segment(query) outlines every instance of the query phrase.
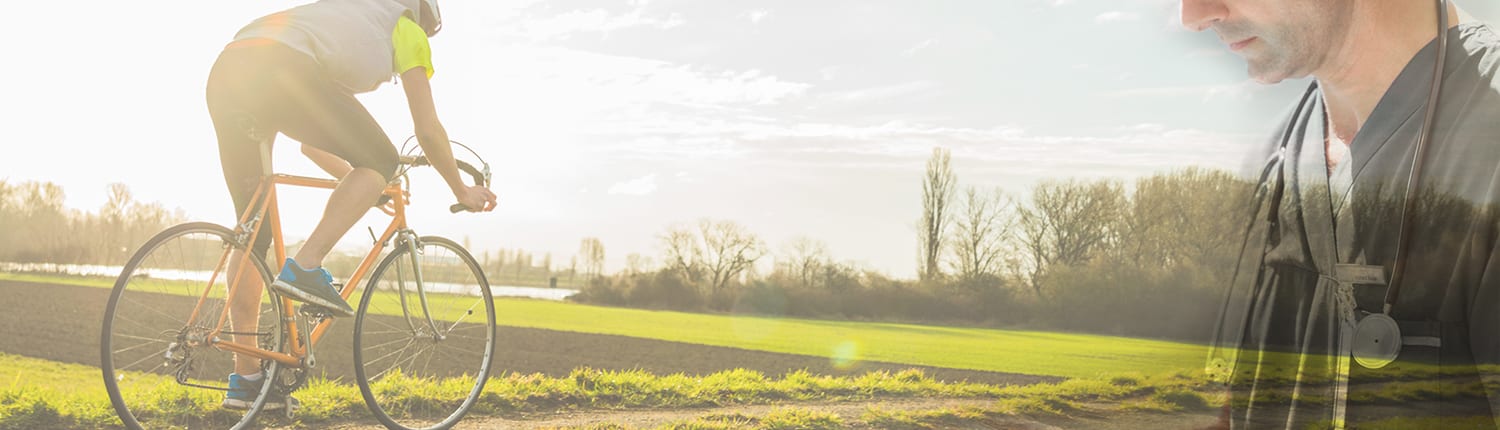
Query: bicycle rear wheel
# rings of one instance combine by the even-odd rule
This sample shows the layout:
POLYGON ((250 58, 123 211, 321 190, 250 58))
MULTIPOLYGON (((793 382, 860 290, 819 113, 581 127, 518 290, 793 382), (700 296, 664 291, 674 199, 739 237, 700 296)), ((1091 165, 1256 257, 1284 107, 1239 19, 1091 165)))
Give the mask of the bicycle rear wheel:
MULTIPOLYGON (((125 265, 108 300, 101 331, 101 371, 113 406, 127 429, 222 427, 231 422, 233 430, 250 427, 273 384, 265 384, 251 408, 242 412, 218 408, 228 387, 227 377, 234 369, 233 355, 213 345, 231 335, 253 336, 260 348, 276 351, 281 349, 280 308, 272 305, 269 294, 261 292, 258 327, 236 332, 226 322, 221 339, 207 337, 219 321, 226 303, 229 272, 223 255, 234 245, 234 233, 225 227, 206 223, 189 223, 168 228, 145 243, 125 265)), ((251 258, 254 274, 267 284, 272 280, 264 262, 251 258)), ((267 381, 275 380, 277 367, 267 362, 261 365, 267 381)))
POLYGON ((363 398, 378 420, 391 429, 447 429, 456 424, 477 401, 489 375, 495 339, 494 306, 489 285, 479 265, 465 249, 453 241, 439 237, 422 237, 414 243, 400 244, 377 265, 361 299, 355 323, 354 356, 356 374, 363 398), (412 389, 431 386, 437 389, 412 389))

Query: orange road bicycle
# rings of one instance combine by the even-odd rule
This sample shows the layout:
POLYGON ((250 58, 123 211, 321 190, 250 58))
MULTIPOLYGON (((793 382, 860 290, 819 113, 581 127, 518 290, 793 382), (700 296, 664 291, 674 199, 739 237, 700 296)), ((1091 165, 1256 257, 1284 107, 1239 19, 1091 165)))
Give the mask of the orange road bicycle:
MULTIPOLYGON (((208 402, 215 405, 228 389, 226 378, 234 369, 234 353, 260 358, 266 382, 247 411, 215 411, 237 419, 232 429, 251 428, 270 399, 283 397, 303 386, 319 365, 314 347, 327 335, 332 319, 324 308, 297 304, 263 287, 258 309, 237 309, 232 298, 243 283, 230 277, 258 276, 267 287, 280 267, 269 267, 264 258, 241 257, 239 273, 230 273, 231 251, 246 251, 258 235, 270 234, 276 262, 286 261, 277 200, 278 185, 332 189, 337 181, 271 173, 267 161, 265 177, 235 229, 199 221, 170 227, 146 242, 125 265, 110 296, 102 324, 100 365, 112 404, 127 429, 186 428, 181 414, 169 413, 190 404, 208 402), (259 312, 256 327, 233 327, 233 313, 259 312)), ((408 170, 428 164, 424 156, 401 156, 402 168, 383 192, 390 202, 379 208, 393 218, 344 285, 334 284, 346 300, 358 303, 353 329, 354 378, 368 407, 379 421, 390 429, 446 429, 456 424, 477 401, 490 372, 496 336, 494 306, 485 274, 470 253, 451 239, 418 235, 407 225, 406 208, 412 197, 408 170), (411 393, 419 381, 425 390, 419 398, 411 393), (360 293, 358 286, 368 273, 368 282, 360 293)), ((489 187, 489 166, 480 159, 482 170, 460 160, 459 167, 479 185, 489 187)), ((262 159, 269 161, 270 145, 261 147, 262 159)), ((292 417, 293 407, 283 407, 286 417, 292 417)), ((453 205, 454 213, 465 208, 453 205)))

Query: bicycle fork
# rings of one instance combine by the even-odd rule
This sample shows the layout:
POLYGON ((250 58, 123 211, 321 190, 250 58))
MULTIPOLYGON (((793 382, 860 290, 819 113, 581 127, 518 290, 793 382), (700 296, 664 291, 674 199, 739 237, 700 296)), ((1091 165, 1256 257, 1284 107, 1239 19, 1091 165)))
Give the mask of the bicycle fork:
MULTIPOLYGON (((422 257, 425 252, 417 235, 410 228, 398 232, 397 241, 399 247, 402 243, 412 251, 408 253, 412 272, 412 277, 422 316, 433 340, 438 341, 444 340, 446 336, 439 330, 431 314, 427 296, 423 270, 421 263, 422 257)), ((415 334, 422 334, 423 329, 417 326, 422 322, 413 322, 411 306, 407 297, 408 286, 406 284, 407 277, 402 272, 401 265, 397 264, 397 278, 398 296, 400 300, 404 316, 410 330, 415 334)))

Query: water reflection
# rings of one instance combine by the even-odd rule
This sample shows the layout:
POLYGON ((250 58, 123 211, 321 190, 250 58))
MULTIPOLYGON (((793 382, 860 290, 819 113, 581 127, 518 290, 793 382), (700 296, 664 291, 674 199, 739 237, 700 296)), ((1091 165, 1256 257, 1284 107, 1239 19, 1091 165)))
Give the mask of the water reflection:
MULTIPOLYGON (((91 276, 114 277, 119 276, 123 266, 0 262, 0 272, 21 273, 57 274, 77 276, 91 276)), ((559 301, 579 292, 574 289, 491 285, 492 296, 501 297, 519 297, 559 301)), ((211 272, 167 269, 147 269, 142 271, 148 276, 156 279, 206 281, 210 278, 211 272)), ((473 286, 450 283, 428 282, 427 287, 429 291, 441 293, 477 295, 473 286)))

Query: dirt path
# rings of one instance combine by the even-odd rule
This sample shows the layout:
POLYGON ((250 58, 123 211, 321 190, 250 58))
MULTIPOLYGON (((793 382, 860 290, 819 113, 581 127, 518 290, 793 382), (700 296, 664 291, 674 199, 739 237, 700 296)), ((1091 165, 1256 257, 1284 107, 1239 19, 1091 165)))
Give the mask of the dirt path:
MULTIPOLYGON (((872 428, 860 418, 871 408, 889 411, 929 411, 947 408, 984 407, 993 404, 993 400, 924 398, 920 399, 885 399, 857 402, 814 402, 779 405, 747 405, 717 408, 604 411, 600 410, 562 412, 522 417, 471 417, 462 422, 462 428, 478 430, 513 429, 570 428, 610 423, 633 429, 646 429, 702 417, 741 415, 759 417, 783 408, 794 408, 838 415, 849 428, 872 428)), ((1136 430, 1170 430, 1202 428, 1217 423, 1217 416, 1209 411, 1172 413, 1118 412, 1113 405, 1093 404, 1064 416, 1035 418, 1009 417, 977 422, 963 428, 1023 430, 1094 429, 1136 430)), ((372 421, 329 427, 333 430, 383 430, 377 423, 372 421)))

